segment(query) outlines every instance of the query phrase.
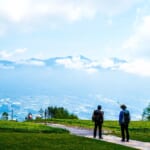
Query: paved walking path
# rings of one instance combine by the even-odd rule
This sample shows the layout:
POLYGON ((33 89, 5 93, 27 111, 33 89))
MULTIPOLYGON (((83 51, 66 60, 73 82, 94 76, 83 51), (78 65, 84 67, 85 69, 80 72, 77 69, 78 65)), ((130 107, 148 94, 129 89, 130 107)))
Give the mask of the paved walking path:
MULTIPOLYGON (((130 147, 136 148, 142 150, 150 150, 150 142, 142 142, 134 140, 130 140, 130 142, 121 142, 120 138, 112 135, 103 135, 103 137, 102 141, 104 141, 118 144, 130 147)), ((93 131, 91 130, 81 128, 73 127, 69 127, 64 125, 56 124, 52 124, 51 123, 47 124, 47 125, 55 127, 63 128, 69 130, 71 134, 76 134, 74 135, 82 136, 90 138, 93 138, 93 131)), ((97 139, 98 141, 98 138, 97 139)))

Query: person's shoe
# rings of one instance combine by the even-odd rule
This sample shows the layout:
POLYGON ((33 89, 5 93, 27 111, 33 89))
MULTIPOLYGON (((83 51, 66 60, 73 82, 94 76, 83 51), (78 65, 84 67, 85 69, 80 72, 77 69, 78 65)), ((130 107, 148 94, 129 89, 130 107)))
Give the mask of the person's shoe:
POLYGON ((103 137, 99 137, 99 139, 103 139, 103 137))
POLYGON ((125 140, 123 139, 120 141, 125 142, 125 140))
POLYGON ((129 139, 127 139, 126 142, 129 142, 129 139))

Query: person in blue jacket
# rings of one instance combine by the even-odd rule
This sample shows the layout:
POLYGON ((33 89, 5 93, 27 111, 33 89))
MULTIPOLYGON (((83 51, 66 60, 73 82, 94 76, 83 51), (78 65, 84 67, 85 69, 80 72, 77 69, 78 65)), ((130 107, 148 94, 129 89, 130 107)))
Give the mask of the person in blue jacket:
POLYGON ((129 136, 130 138, 129 133, 128 127, 130 122, 130 113, 127 109, 126 105, 122 104, 124 105, 122 105, 119 107, 123 110, 120 111, 119 118, 119 122, 121 130, 121 134, 122 140, 120 141, 124 142, 126 138, 127 143, 128 141, 129 143, 129 136))

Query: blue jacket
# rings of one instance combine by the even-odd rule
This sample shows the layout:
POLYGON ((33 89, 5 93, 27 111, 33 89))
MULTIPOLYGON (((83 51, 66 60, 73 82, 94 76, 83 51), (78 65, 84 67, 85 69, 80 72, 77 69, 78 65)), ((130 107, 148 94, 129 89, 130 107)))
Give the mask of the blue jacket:
MULTIPOLYGON (((120 110, 119 119, 119 124, 124 124, 125 123, 124 116, 124 112, 128 112, 129 114, 129 121, 130 121, 130 114, 128 110, 122 110, 121 112, 120 110)), ((129 123, 129 122, 128 122, 128 123, 129 123)))

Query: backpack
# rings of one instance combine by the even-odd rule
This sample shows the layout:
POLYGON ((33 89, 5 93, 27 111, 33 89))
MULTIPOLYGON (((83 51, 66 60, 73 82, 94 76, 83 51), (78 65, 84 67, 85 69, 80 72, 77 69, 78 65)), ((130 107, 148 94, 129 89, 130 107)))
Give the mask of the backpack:
POLYGON ((97 122, 101 122, 102 124, 103 120, 103 112, 99 110, 95 110, 92 116, 92 121, 97 122))
POLYGON ((128 124, 130 121, 130 114, 128 110, 124 110, 126 111, 123 111, 123 120, 125 121, 122 121, 126 124, 128 124))

